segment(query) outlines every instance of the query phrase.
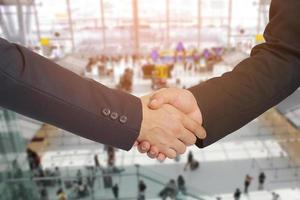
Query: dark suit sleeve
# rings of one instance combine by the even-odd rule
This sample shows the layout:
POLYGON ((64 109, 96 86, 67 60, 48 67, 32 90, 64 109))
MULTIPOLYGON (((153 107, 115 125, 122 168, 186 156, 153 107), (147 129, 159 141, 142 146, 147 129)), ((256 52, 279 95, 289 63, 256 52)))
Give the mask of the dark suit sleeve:
POLYGON ((231 72, 225 74, 221 77, 212 79, 190 89, 196 98, 203 115, 204 123, 208 135, 207 139, 197 141, 197 147, 204 147, 213 143, 240 128, 293 93, 300 85, 300 0, 273 0, 271 4, 270 17, 270 21, 265 31, 264 35, 266 42, 257 46, 253 49, 250 57, 242 62, 231 72))
POLYGON ((139 133, 142 119, 142 110, 141 101, 137 98, 131 95, 125 93, 110 89, 89 79, 85 79, 67 70, 19 45, 9 43, 5 40, 0 38, 0 106, 30 117, 53 125, 78 135, 92 140, 119 148, 127 150, 131 148, 139 133))

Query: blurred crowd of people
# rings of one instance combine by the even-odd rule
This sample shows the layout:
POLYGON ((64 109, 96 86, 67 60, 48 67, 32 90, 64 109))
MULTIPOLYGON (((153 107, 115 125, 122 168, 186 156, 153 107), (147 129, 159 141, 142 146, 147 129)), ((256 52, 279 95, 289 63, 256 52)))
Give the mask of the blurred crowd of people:
POLYGON ((119 174, 125 170, 116 166, 116 148, 109 146, 105 146, 104 150, 107 156, 107 162, 105 166, 100 162, 97 154, 94 155, 94 166, 87 166, 82 169, 78 169, 76 173, 72 176, 68 177, 62 173, 59 167, 55 167, 54 169, 43 169, 40 156, 34 151, 29 148, 27 150, 27 158, 32 176, 34 178, 35 182, 39 189, 39 195, 41 200, 48 200, 54 196, 49 194, 57 187, 56 194, 58 200, 77 199, 88 197, 92 195, 96 189, 95 184, 96 179, 100 177, 102 178, 103 186, 104 190, 110 190, 115 198, 118 199, 119 193, 119 187, 118 183, 114 180, 114 176, 119 174))
MULTIPOLYGON (((48 169, 43 170, 41 166, 41 159, 37 153, 28 148, 27 151, 27 157, 30 169, 32 171, 35 178, 44 178, 46 179, 37 180, 36 182, 40 189, 40 196, 41 200, 50 200, 48 188, 51 187, 58 187, 56 194, 58 200, 77 199, 88 197, 93 194, 96 189, 95 184, 97 177, 102 177, 103 187, 106 190, 110 190, 115 199, 119 199, 119 195, 120 187, 119 183, 114 180, 114 175, 119 174, 124 171, 116 165, 116 149, 110 146, 105 146, 104 149, 107 155, 107 162, 105 166, 101 163, 97 154, 93 155, 94 161, 94 166, 85 167, 84 174, 81 169, 77 169, 76 178, 71 180, 65 179, 67 180, 62 181, 62 175, 60 168, 56 167, 52 170, 48 169)), ((172 179, 165 185, 158 195, 163 200, 176 200, 185 199, 184 196, 187 195, 187 190, 186 181, 182 175, 179 175, 176 180, 172 179)), ((242 191, 239 187, 234 191, 233 198, 235 200, 241 200, 243 195, 248 196, 252 183, 254 179, 251 175, 247 174, 244 179, 244 186, 242 191)), ((184 167, 184 171, 188 170, 193 171, 197 170, 200 166, 200 162, 195 159, 192 151, 190 151, 187 157, 187 161, 184 167)), ((138 187, 137 200, 146 200, 146 194, 147 186, 144 180, 140 179, 137 186, 138 187)), ((265 172, 260 172, 257 177, 257 191, 265 191, 265 183, 267 178, 265 172)), ((280 195, 272 191, 272 200, 280 200, 280 195)), ((222 200, 222 197, 217 197, 217 200, 222 200)))
MULTIPOLYGON (((239 188, 236 189, 233 195, 234 199, 235 200, 239 200, 241 199, 243 194, 247 196, 249 195, 249 189, 251 185, 254 178, 248 174, 245 176, 244 183, 244 189, 243 193, 241 192, 243 191, 239 188)), ((260 172, 257 179, 258 183, 258 191, 262 191, 265 190, 266 175, 264 172, 260 172)), ((272 193, 272 199, 270 200, 279 200, 280 198, 280 197, 277 193, 273 192, 272 193)), ((219 198, 218 196, 218 200, 221 200, 220 196, 219 198)))
POLYGON ((185 180, 183 176, 181 175, 179 175, 176 181, 173 179, 170 180, 159 194, 159 195, 162 199, 163 200, 169 199, 174 200, 180 200, 182 197, 183 196, 187 194, 187 190, 185 180))
POLYGON ((171 50, 171 53, 154 49, 149 55, 119 55, 111 56, 101 55, 90 57, 86 66, 86 70, 84 75, 89 76, 89 74, 93 74, 93 76, 98 76, 99 79, 105 78, 118 79, 118 83, 115 88, 128 92, 132 92, 133 80, 134 73, 138 73, 137 76, 146 79, 152 79, 152 89, 156 90, 167 86, 166 79, 172 78, 172 72, 176 66, 181 66, 185 72, 194 73, 211 72, 216 64, 224 60, 223 58, 225 50, 221 47, 207 48, 201 51, 195 48, 190 50, 186 50, 182 43, 179 43, 176 49, 171 50), (119 67, 123 66, 121 74, 117 76, 116 73, 116 67, 119 67))

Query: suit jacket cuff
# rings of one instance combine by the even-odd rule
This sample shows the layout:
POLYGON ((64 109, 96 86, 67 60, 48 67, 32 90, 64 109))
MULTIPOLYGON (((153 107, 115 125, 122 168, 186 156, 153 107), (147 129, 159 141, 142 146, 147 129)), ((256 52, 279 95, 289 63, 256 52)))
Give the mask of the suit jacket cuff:
POLYGON ((224 106, 222 106, 222 99, 217 100, 214 98, 218 97, 218 88, 212 88, 212 84, 209 84, 206 82, 188 89, 192 92, 196 99, 202 115, 203 121, 203 126, 207 133, 207 137, 204 139, 197 139, 196 146, 200 148, 203 148, 208 146, 221 139, 234 130, 230 126, 226 126, 226 117, 221 117, 223 112, 224 106), (219 102, 216 104, 212 102, 219 102))

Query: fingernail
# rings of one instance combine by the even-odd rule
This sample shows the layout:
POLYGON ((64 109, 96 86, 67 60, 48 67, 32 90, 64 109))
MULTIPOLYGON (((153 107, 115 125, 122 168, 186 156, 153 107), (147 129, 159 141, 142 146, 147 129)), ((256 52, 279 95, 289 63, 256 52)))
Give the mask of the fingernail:
POLYGON ((142 150, 146 150, 146 146, 144 144, 142 147, 142 150))

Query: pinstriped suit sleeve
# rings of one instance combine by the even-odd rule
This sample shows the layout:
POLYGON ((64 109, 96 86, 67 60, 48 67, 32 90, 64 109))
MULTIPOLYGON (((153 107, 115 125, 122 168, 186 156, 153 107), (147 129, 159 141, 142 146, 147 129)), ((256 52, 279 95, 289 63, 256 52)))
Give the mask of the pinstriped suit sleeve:
POLYGON ((142 110, 141 101, 137 98, 131 95, 119 91, 113 90, 91 80, 83 78, 32 52, 21 46, 10 43, 4 39, 0 39, 0 106, 30 117, 53 125, 83 137, 102 143, 126 150, 130 149, 139 134, 142 118, 142 110))

